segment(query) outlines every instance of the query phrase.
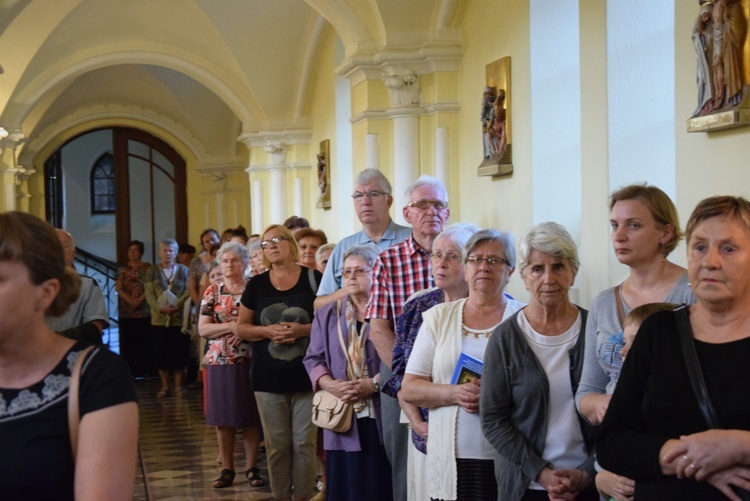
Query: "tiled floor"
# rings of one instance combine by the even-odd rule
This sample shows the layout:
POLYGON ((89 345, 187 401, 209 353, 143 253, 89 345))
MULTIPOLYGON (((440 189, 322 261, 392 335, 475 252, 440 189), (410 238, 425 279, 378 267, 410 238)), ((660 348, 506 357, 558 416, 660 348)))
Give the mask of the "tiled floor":
MULTIPOLYGON (((154 398, 160 386, 157 380, 136 382, 140 408, 140 445, 152 500, 257 500, 272 499, 269 487, 252 488, 239 470, 232 488, 212 489, 211 484, 219 475, 220 466, 217 462, 217 443, 214 428, 205 425, 202 408, 203 402, 201 390, 192 390, 186 398, 173 397, 161 400, 154 398)), ((133 500, 146 500, 146 487, 139 466, 133 500)), ((236 464, 244 468, 244 455, 239 434, 235 452, 236 464)), ((261 454, 259 468, 264 479, 268 482, 268 473, 266 468, 265 455, 261 454)))

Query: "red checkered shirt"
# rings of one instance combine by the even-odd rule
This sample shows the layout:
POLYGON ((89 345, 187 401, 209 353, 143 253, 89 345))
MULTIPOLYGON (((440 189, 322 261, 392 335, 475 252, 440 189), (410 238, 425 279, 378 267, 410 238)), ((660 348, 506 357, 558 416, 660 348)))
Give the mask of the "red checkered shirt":
POLYGON ((397 324, 396 319, 402 312, 404 304, 413 293, 432 287, 433 283, 429 253, 418 245, 411 235, 408 239, 382 252, 376 261, 374 266, 370 300, 368 306, 366 318, 386 319, 392 321, 394 328, 397 324))

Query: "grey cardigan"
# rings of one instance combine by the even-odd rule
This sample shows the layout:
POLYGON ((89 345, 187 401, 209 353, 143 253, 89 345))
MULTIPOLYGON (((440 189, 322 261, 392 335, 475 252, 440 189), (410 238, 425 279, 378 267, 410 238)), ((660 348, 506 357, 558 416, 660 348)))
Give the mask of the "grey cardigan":
MULTIPOLYGON (((529 346, 519 326, 516 313, 500 325, 491 336, 485 354, 481 388, 480 411, 482 430, 487 439, 497 452, 495 456, 495 473, 498 485, 498 500, 521 500, 529 481, 536 479, 541 470, 549 464, 542 456, 547 429, 547 411, 549 396, 549 386, 546 374, 540 363, 529 346)), ((570 359, 571 399, 576 392, 582 369, 587 311, 579 307, 582 327, 576 344, 569 352, 570 359)), ((593 452, 596 429, 579 416, 579 421, 589 458, 577 468, 588 472, 593 479, 595 475, 593 452)))

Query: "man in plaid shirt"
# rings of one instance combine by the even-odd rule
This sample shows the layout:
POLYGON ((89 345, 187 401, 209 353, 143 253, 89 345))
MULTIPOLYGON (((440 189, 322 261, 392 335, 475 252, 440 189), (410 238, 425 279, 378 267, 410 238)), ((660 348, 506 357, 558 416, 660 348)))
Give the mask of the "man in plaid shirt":
MULTIPOLYGON (((395 336, 394 327, 406 301, 413 293, 433 286, 430 257, 433 242, 448 221, 449 213, 446 189, 440 181, 429 176, 422 176, 406 189, 407 204, 403 209, 404 218, 412 227, 412 234, 408 239, 382 252, 374 266, 370 301, 366 315, 370 323, 370 337, 382 361, 380 379, 383 383, 391 377, 391 363, 395 336)), ((394 501, 407 501, 407 467, 408 433, 406 426, 400 423, 400 407, 397 400, 383 393, 381 397, 381 410, 385 448, 392 467, 394 501)))

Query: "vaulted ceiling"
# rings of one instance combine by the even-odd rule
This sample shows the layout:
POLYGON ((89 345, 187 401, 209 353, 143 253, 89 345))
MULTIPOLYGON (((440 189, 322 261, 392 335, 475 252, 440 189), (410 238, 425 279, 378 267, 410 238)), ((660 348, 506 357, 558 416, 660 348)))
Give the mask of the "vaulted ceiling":
POLYGON ((235 160, 243 149, 237 138, 241 134, 310 126, 308 93, 322 41, 333 29, 343 48, 337 72, 348 74, 355 68, 381 69, 388 58, 420 58, 432 47, 452 47, 460 51, 459 26, 464 0, 12 0, 0 0, 0 64, 5 72, 0 77, 0 126, 25 141, 21 151, 27 162, 48 143, 85 124, 102 124, 119 119, 152 124, 191 144, 197 158, 207 162, 235 160))

